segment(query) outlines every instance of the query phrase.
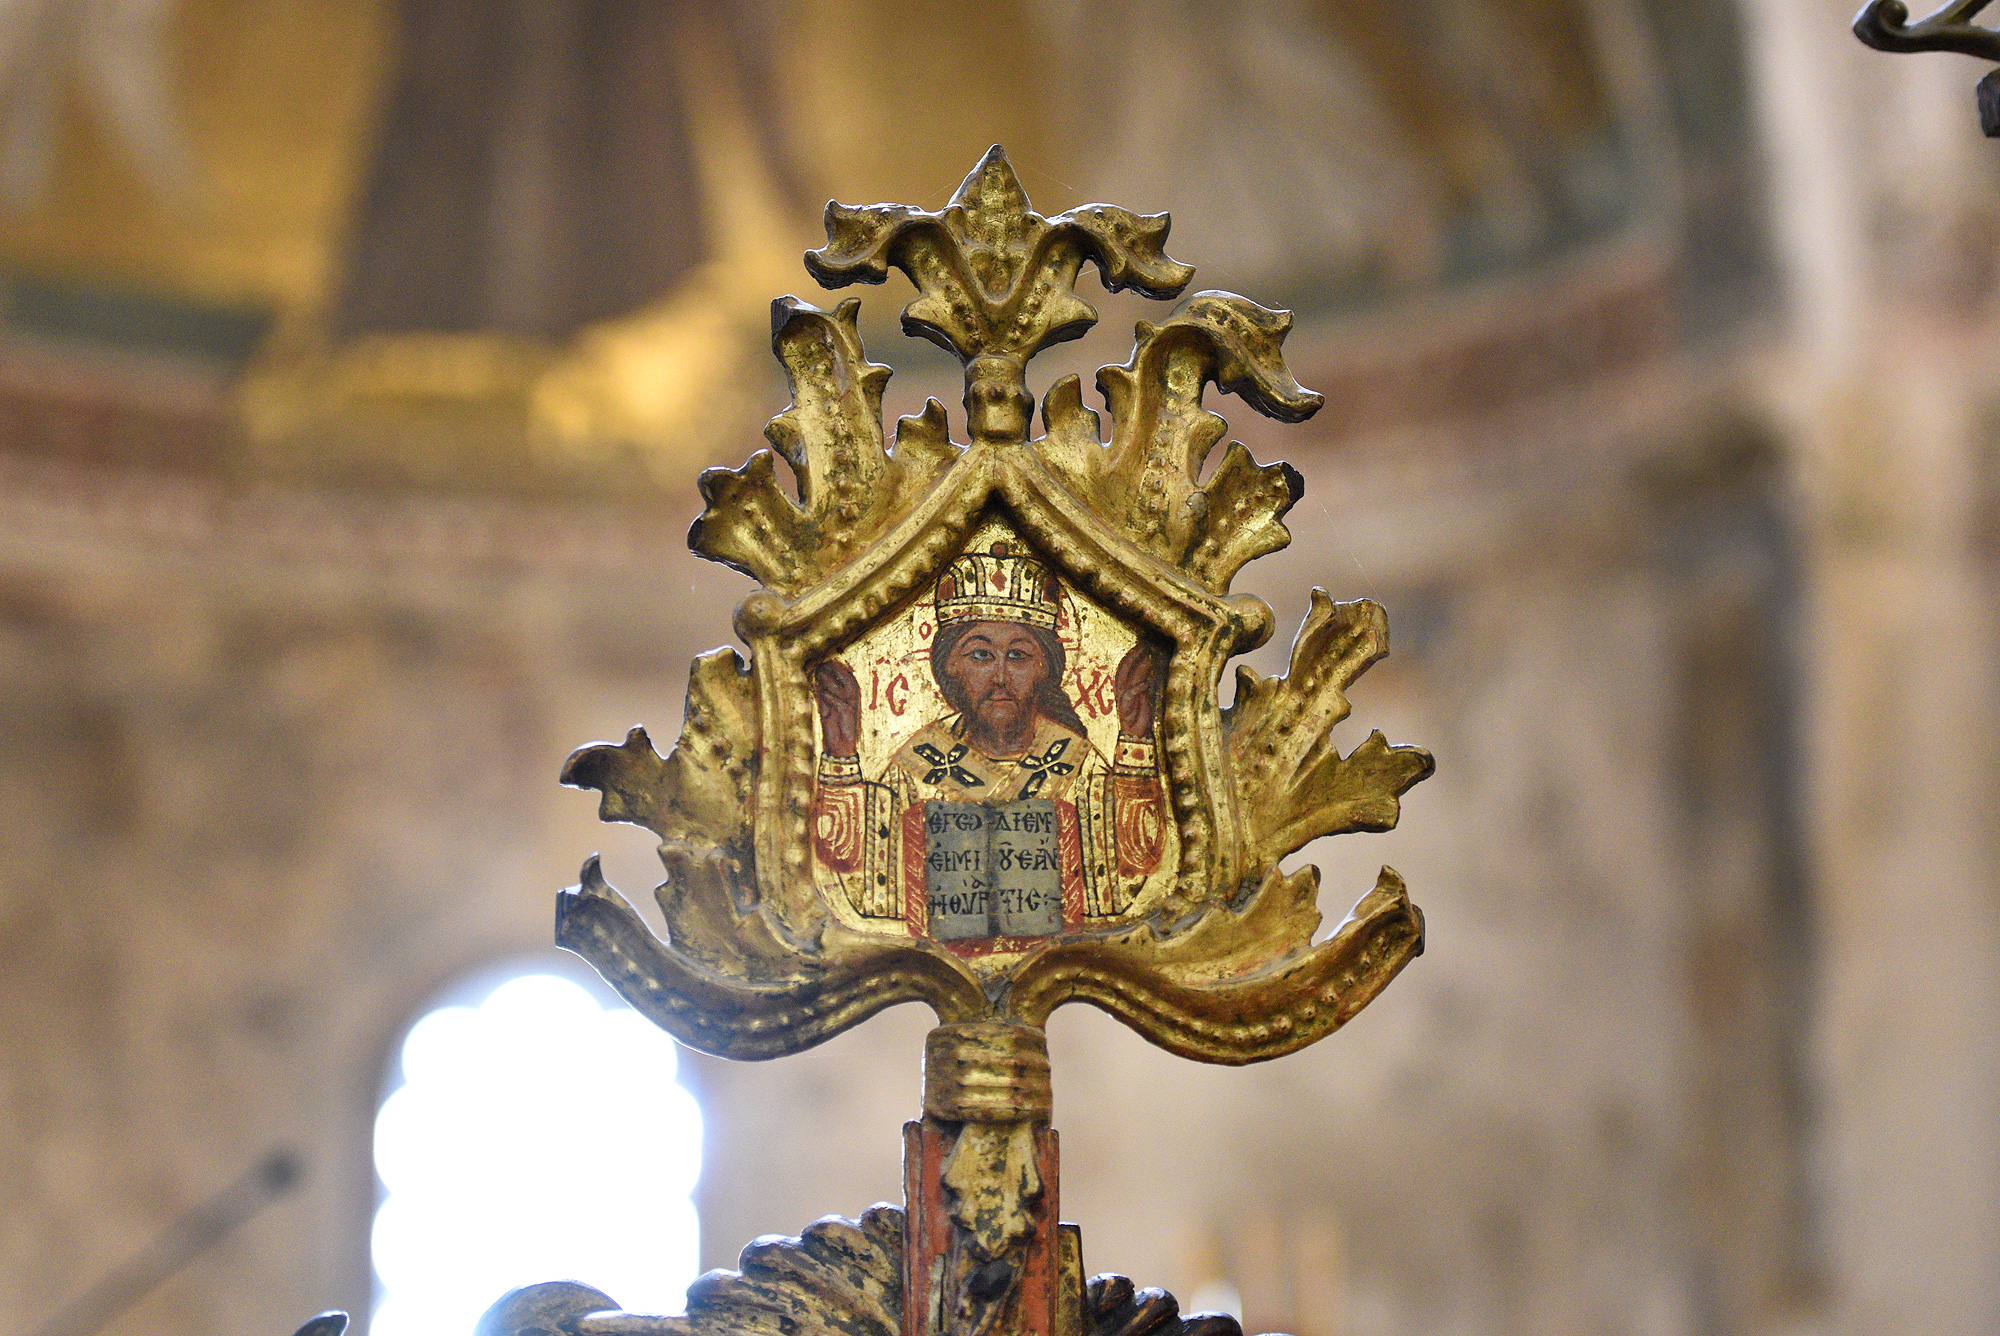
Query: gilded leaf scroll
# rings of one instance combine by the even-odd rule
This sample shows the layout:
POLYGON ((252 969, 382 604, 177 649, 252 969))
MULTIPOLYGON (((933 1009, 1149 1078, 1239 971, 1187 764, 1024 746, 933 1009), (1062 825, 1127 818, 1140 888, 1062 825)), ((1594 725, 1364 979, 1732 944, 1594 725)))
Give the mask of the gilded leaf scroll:
POLYGON ((894 452, 885 452, 881 417, 883 391, 891 369, 867 360, 856 324, 860 302, 851 298, 829 313, 786 296, 772 303, 773 349, 789 375, 794 404, 767 425, 766 434, 798 480, 798 501, 784 494, 771 450, 758 450, 740 470, 711 469, 698 480, 708 510, 688 538, 695 552, 743 571, 778 593, 796 595, 842 565, 912 507, 937 482, 958 453, 948 440, 942 406, 932 400, 922 415, 900 421, 894 452), (733 522, 722 526, 709 522, 710 515, 728 515, 733 522))
POLYGON ((1259 860, 1270 865, 1321 836, 1395 827, 1402 793, 1433 771, 1432 757, 1420 748, 1390 746, 1378 730, 1344 758, 1331 739, 1331 730, 1351 713, 1345 690, 1365 669, 1388 653, 1387 620, 1380 605, 1368 600, 1336 604, 1323 590, 1314 589, 1308 615, 1295 641, 1289 674, 1267 680, 1246 666, 1237 668, 1237 700, 1222 716, 1248 839, 1259 860))
MULTIPOLYGON (((1317 872, 1283 872, 1279 862, 1320 835, 1393 827, 1403 793, 1432 770, 1428 753, 1372 735, 1344 756, 1329 735, 1349 713, 1348 687, 1389 648, 1382 609, 1315 592, 1283 678, 1240 669, 1234 705, 1215 704, 1227 660, 1269 636, 1270 609, 1230 587, 1243 565, 1290 542, 1282 520, 1304 488, 1290 465, 1258 463, 1203 400, 1211 386, 1284 423, 1305 420, 1322 405, 1290 372, 1282 350, 1292 317, 1226 292, 1199 292, 1159 321, 1139 323, 1130 359, 1096 373, 1104 415, 1085 407, 1078 377, 1059 379, 1042 399, 1043 436, 1033 439, 1024 368, 1037 350, 1080 333, 1098 318, 1073 287, 1093 264, 1107 288, 1172 299, 1194 275, 1165 252, 1169 219, 1096 204, 1044 219, 996 147, 942 210, 829 204, 826 243, 806 264, 825 286, 881 282, 897 268, 917 286, 903 327, 952 351, 966 366, 964 441, 935 399, 885 437, 881 400, 890 369, 867 358, 853 298, 826 310, 786 296, 773 304, 773 350, 789 377, 793 401, 765 430, 771 447, 699 479, 706 509, 689 534, 692 548, 761 582, 736 620, 752 653, 720 650, 695 661, 681 740, 662 758, 643 731, 575 753, 563 780, 602 791, 601 816, 654 830, 668 877, 657 893, 667 933, 657 938, 592 863, 561 903, 560 940, 591 959, 626 998, 686 1043, 727 1056, 762 1058, 798 1051, 897 1001, 925 1001, 948 1023, 1040 1024, 1064 1001, 1096 1004, 1172 1051, 1211 1062, 1253 1062, 1294 1050, 1338 1028, 1422 949, 1422 919, 1390 869, 1331 937, 1318 943, 1317 872), (1162 659, 1149 735, 1182 854, 1166 892, 1124 915, 992 956, 834 911, 815 878, 815 764, 823 745, 812 675, 885 619, 911 616, 984 524, 1023 542, 1061 586, 1089 596, 1162 659)), ((978 561, 1016 562, 1004 542, 978 561)))

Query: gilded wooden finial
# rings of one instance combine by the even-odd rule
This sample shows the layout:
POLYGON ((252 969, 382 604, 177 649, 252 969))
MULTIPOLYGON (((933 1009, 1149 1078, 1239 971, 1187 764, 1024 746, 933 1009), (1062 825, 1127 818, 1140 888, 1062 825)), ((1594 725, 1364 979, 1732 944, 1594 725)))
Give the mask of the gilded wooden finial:
MULTIPOLYGON (((940 1018, 926 1050, 923 1118, 906 1132, 907 1215, 886 1209, 747 1250, 743 1270, 699 1281, 682 1319, 573 1312, 555 1323, 573 1334, 806 1328, 938 1336, 1091 1331, 1134 1302, 1127 1284, 1084 1289, 1076 1232, 1055 1219, 1056 1151, 1044 1023, 1063 1002, 1090 1002, 1170 1051, 1205 1062, 1250 1063, 1290 1053, 1338 1029, 1422 949, 1422 918, 1388 868, 1336 932, 1316 945, 1318 871, 1283 872, 1280 861, 1318 836, 1394 826, 1401 794, 1433 769, 1429 754, 1373 735, 1343 757, 1329 733, 1350 712, 1345 688, 1388 649, 1383 609, 1314 592, 1283 678, 1239 668, 1233 705, 1217 701, 1227 661, 1270 638, 1272 610, 1230 586, 1245 563, 1284 546, 1301 477, 1232 443, 1202 482, 1227 425, 1202 405, 1210 383, 1280 421, 1302 421, 1322 402, 1293 379, 1281 353, 1291 316, 1224 292, 1199 292, 1158 323, 1139 323, 1131 359, 1096 374, 1108 417, 1085 408, 1076 376, 1057 380, 1040 404, 1044 434, 1032 439, 1027 362, 1097 320, 1073 288, 1087 262, 1110 288, 1176 298, 1194 275, 1164 252, 1169 219, 1097 204, 1042 218, 996 146, 942 210, 828 205, 827 244, 805 260, 829 288, 905 272, 918 289, 902 325, 954 353, 966 368, 962 441, 936 400, 885 436, 880 401, 890 370, 866 359, 852 299, 826 311, 787 296, 773 304, 773 343, 794 399, 744 467, 706 472, 691 547, 760 581, 735 618, 749 655, 718 649, 694 662, 681 741, 663 758, 642 730, 571 755, 562 781, 602 792, 602 818, 645 825, 662 840, 664 939, 652 933, 591 862, 558 903, 557 937, 681 1043, 730 1058, 769 1059, 806 1049, 896 1002, 925 1001, 940 1018)), ((599 1303, 543 1293, 541 1307, 599 1303)))

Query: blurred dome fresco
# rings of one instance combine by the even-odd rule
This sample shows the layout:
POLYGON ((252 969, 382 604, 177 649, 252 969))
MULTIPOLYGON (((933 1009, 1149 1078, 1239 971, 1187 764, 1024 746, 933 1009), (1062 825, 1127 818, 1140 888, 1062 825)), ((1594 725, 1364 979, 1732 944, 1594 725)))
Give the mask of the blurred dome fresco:
MULTIPOLYGON (((1452 0, 1391 8, 1285 0, 1267 3, 747 4, 626 0, 38 0, 0 22, 0 355, 23 432, 69 392, 47 365, 80 358, 102 367, 105 400, 141 399, 186 445, 131 443, 182 467, 334 481, 597 492, 670 481, 752 439, 778 382, 760 345, 767 297, 810 286, 797 264, 826 198, 939 202, 990 141, 1003 142, 1046 213, 1098 199, 1175 216, 1174 249, 1199 265, 1198 285, 1232 287, 1302 313, 1295 357, 1338 394, 1321 431, 1340 436, 1456 413, 1727 336, 1770 307, 1773 272, 1761 234, 1738 15, 1712 0, 1452 0)), ((894 302, 866 303, 885 354, 894 302)), ((1111 304, 1104 353, 1122 352, 1123 310, 1111 304)), ((934 358, 906 378, 939 380, 934 358)))

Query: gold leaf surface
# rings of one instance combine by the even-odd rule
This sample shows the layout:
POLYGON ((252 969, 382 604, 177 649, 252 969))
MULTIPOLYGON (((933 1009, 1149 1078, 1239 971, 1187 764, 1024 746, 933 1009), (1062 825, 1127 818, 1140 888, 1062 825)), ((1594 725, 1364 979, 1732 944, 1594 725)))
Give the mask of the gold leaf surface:
POLYGON ((1282 344, 1291 324, 1291 313, 1265 308, 1233 294, 1203 291, 1160 325, 1139 322, 1132 357, 1123 365, 1100 368, 1096 381, 1109 409, 1113 431, 1108 448, 1099 444, 1097 416, 1084 408, 1075 378, 1060 380, 1044 399, 1045 458, 1069 486, 1150 553, 1187 571, 1214 592, 1225 592, 1242 564, 1290 542, 1280 519, 1303 492, 1297 473, 1284 463, 1260 468, 1240 442, 1232 445, 1207 489, 1197 484, 1208 457, 1227 431, 1227 421, 1202 405, 1207 384, 1238 395, 1261 413, 1288 422, 1302 421, 1321 406, 1322 397, 1299 386, 1283 359, 1282 344))
POLYGON ((556 944, 583 956, 634 1009, 691 1048, 736 1060, 764 1060, 808 1049, 898 1002, 920 1001, 931 1005, 943 1022, 974 1019, 988 1003, 975 977, 957 960, 935 946, 888 938, 846 943, 846 949, 821 956, 793 950, 765 957, 763 969, 711 968, 651 933, 632 906, 605 881, 595 857, 585 863, 579 884, 557 895, 556 944))
POLYGON ((806 255, 808 269, 825 288, 884 281, 891 266, 903 270, 920 291, 903 313, 904 331, 930 340, 965 360, 992 353, 1025 361, 1043 347, 1079 336, 1097 321, 1096 311, 1072 291, 1084 262, 1095 262, 1109 292, 1130 288, 1159 300, 1177 295, 1192 278, 1193 269, 1167 258, 1163 248, 1171 221, 1164 215, 1140 215, 1114 206, 1090 205, 1050 219, 1035 213, 1004 152, 996 144, 964 180, 949 205, 934 214, 905 205, 848 206, 830 202, 826 211, 827 245, 806 255))
POLYGON ((1392 828, 1398 819, 1400 795, 1435 769, 1429 753, 1417 747, 1391 747, 1377 731, 1347 757, 1341 757, 1330 733, 1351 711, 1344 689, 1389 651, 1386 613, 1372 600, 1336 604, 1323 589, 1314 588, 1308 614, 1295 641, 1288 675, 1268 680, 1246 666, 1239 667, 1236 701, 1222 716, 1227 748, 1254 865, 1270 866, 1321 835, 1392 828))
POLYGON ((761 732, 756 708, 755 673, 735 649, 721 648, 696 658, 691 665, 681 739, 665 759, 658 756, 644 727, 634 727, 621 744, 593 743, 578 749, 565 761, 559 781, 568 786, 600 791, 600 820, 641 825, 667 841, 738 847, 747 842, 750 825, 749 802, 761 732))
POLYGON ((1121 945, 1146 956, 1166 976, 1187 984, 1244 974, 1308 949, 1323 919, 1317 907, 1319 872, 1308 866, 1291 875, 1273 868, 1249 895, 1236 904, 1208 904, 1192 921, 1164 926, 1147 923, 1120 938, 1121 945))
POLYGON ((1150 953, 1133 951, 1107 939, 1074 940, 1056 945, 1028 962, 1002 999, 1008 1015, 1025 1024, 1042 1026, 1055 1006, 1074 1001, 1097 1006, 1169 1052, 1200 1061, 1236 1065, 1268 1060, 1294 1052, 1332 1033, 1366 1005, 1424 947, 1423 919, 1394 870, 1384 867, 1375 886, 1328 941, 1287 956, 1265 968, 1240 977, 1182 982, 1163 969, 1150 953))
MULTIPOLYGON (((1243 565, 1291 541, 1282 519, 1303 493, 1298 472, 1229 443, 1204 487, 1199 481, 1228 425, 1202 402, 1210 384, 1280 422, 1303 421, 1323 402, 1295 380, 1283 356, 1291 315, 1224 292, 1200 292, 1158 324, 1139 322, 1130 359, 1096 373, 1107 414, 1085 409, 1078 377, 1059 379, 1042 401, 1044 437, 1030 441, 1024 364, 1040 348, 1082 332, 1097 316, 1072 290, 1084 264, 1097 263, 1106 287, 1173 297, 1193 273, 1164 254, 1168 219, 1095 204, 1048 220, 1034 213, 1003 153, 992 150, 937 213, 904 206, 828 207, 828 242, 807 263, 826 286, 881 282, 896 267, 918 286, 903 324, 966 361, 967 448, 952 443, 944 407, 932 399, 885 443, 881 400, 890 369, 867 359, 852 298, 826 311, 787 296, 772 304, 772 346, 789 379, 792 403, 765 428, 771 448, 698 479, 707 506, 688 534, 694 551, 748 573, 766 586, 738 614, 756 662, 724 649, 695 660, 681 740, 662 758, 642 729, 573 754, 563 782, 601 791, 600 815, 653 829, 669 876, 656 893, 667 931, 657 938, 591 864, 559 901, 559 940, 588 958, 636 1008, 693 1047, 735 1058, 768 1058, 807 1048, 897 1001, 926 1001, 948 1022, 1001 1015, 1040 1026, 1051 1007, 1073 999, 1098 1005, 1170 1051, 1212 1062, 1253 1062, 1304 1046, 1342 1024, 1422 948, 1422 919, 1390 869, 1328 941, 1316 945, 1318 871, 1282 872, 1281 860, 1319 835, 1393 827, 1404 791, 1432 771, 1429 754, 1373 735, 1344 757, 1329 736, 1349 712, 1347 686, 1387 651, 1386 617, 1373 602, 1337 603, 1316 589, 1283 678, 1240 669, 1235 704, 1218 712, 1213 691, 1227 657, 1269 637, 1269 607, 1228 590, 1243 565), (991 971, 928 939, 845 925, 812 876, 812 663, 885 615, 905 615, 983 516, 999 512, 1083 588, 1191 657, 1171 669, 1158 735, 1184 861, 1181 881, 1138 922, 1059 938, 991 971)), ((754 1286, 726 1296, 749 1328, 804 1320, 754 1286)))
POLYGON ((784 493, 771 451, 757 450, 741 469, 709 469, 697 480, 707 508, 690 529, 689 544, 697 553, 747 573, 779 593, 793 595, 826 577, 912 509, 945 472, 957 454, 944 429, 941 405, 900 422, 895 453, 885 452, 880 407, 890 368, 868 361, 857 326, 859 300, 848 299, 830 313, 787 296, 772 303, 773 351, 786 369, 794 402, 766 426, 766 437, 791 466, 797 483, 797 502, 784 493))

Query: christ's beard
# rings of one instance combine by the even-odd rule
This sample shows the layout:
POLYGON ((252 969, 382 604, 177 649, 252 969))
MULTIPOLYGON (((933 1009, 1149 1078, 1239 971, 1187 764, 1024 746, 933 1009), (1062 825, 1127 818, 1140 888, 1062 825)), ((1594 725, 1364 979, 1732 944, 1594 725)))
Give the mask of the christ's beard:
POLYGON ((989 695, 978 702, 973 713, 982 731, 995 740, 1004 739, 1021 727, 1028 713, 1027 703, 1017 696, 996 697, 989 695))

